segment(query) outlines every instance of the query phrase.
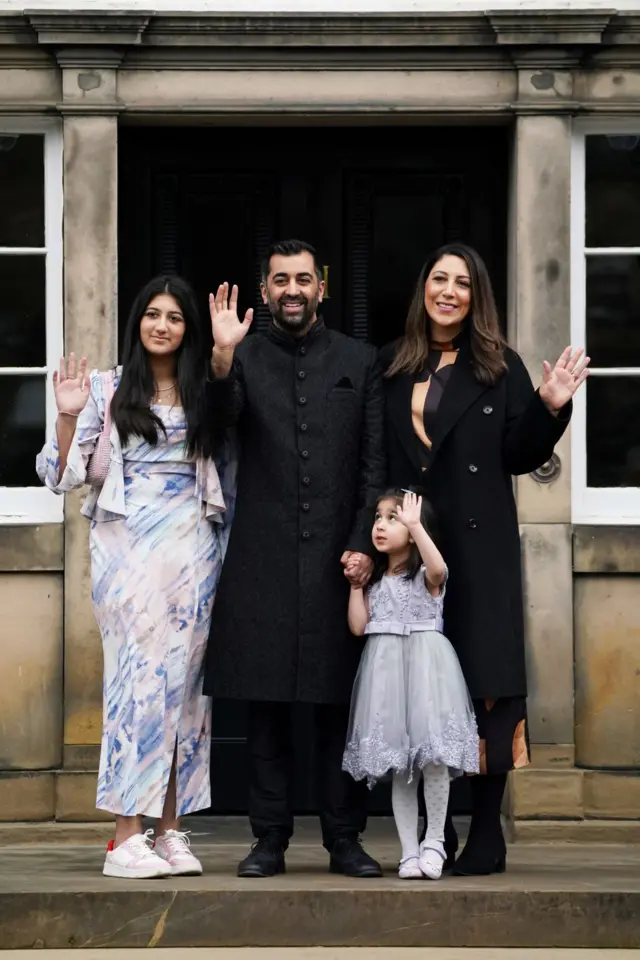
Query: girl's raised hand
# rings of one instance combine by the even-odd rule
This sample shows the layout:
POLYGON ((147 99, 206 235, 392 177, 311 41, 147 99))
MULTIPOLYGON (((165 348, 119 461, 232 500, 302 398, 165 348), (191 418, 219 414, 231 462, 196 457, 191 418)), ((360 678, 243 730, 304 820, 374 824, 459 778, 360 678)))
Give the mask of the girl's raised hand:
POLYGON ((70 353, 68 360, 61 358, 58 371, 53 372, 53 385, 57 408, 59 413, 77 417, 85 407, 89 397, 89 382, 86 374, 87 358, 83 356, 77 364, 75 353, 70 353))
POLYGON ((421 525, 421 519, 422 497, 418 496, 414 493, 405 493, 402 506, 397 508, 397 519, 409 530, 421 525))

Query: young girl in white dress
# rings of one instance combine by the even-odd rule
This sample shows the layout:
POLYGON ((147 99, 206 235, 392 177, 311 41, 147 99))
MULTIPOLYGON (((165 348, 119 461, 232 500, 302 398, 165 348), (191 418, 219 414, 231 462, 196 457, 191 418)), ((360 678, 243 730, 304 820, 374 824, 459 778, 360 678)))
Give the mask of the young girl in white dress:
POLYGON ((357 636, 368 635, 354 686, 343 768, 357 780, 366 778, 370 786, 392 772, 392 807, 403 852, 398 871, 401 879, 440 878, 445 859, 444 830, 451 777, 479 771, 478 733, 472 704, 455 651, 441 631, 447 567, 431 535, 433 511, 427 501, 412 492, 391 489, 378 500, 372 538, 381 560, 369 588, 351 588, 348 614, 350 630, 357 636), (423 773, 428 826, 423 844, 418 841, 418 802, 415 781, 423 773))

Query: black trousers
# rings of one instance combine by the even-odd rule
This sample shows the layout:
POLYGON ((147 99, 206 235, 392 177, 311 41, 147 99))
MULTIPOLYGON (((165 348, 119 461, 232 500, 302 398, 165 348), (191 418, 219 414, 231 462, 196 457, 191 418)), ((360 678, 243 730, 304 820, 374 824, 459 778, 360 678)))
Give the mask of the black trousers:
MULTIPOLYGON (((259 839, 269 834, 277 834, 286 846, 293 833, 293 769, 292 704, 276 702, 250 702, 249 707, 248 745, 250 773, 249 817, 254 836, 259 839)), ((366 828, 367 790, 365 781, 357 783, 341 769, 350 706, 318 704, 314 708, 314 718, 319 810, 324 846, 329 850, 337 838, 356 838, 366 828)))

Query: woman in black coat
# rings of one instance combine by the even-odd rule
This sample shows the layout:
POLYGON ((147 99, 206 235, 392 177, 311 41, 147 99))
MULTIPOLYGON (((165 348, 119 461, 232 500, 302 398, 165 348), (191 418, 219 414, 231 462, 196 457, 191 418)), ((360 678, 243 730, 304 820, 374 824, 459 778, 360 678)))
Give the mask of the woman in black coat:
MULTIPOLYGON (((425 489, 437 512, 442 549, 450 575, 444 610, 444 630, 456 649, 475 707, 481 741, 481 775, 472 779, 472 820, 468 841, 454 868, 457 874, 470 875, 503 871, 506 849, 500 823, 500 809, 509 769, 527 764, 525 651, 519 529, 511 476, 529 473, 549 460, 570 419, 572 395, 586 378, 589 359, 567 348, 554 367, 545 362, 540 388, 535 392, 521 357, 508 348, 501 333, 491 285, 485 265, 476 251, 458 243, 439 249, 424 265, 409 312, 404 337, 385 349, 387 442, 390 484, 400 487, 419 486, 425 489)), ((455 830, 449 817, 445 845, 450 863, 458 846, 455 830)))

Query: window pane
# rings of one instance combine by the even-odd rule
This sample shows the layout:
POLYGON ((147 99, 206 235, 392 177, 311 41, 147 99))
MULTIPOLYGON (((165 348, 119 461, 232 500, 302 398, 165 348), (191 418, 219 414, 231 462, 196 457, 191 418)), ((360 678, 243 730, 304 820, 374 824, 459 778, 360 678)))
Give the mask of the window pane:
POLYGON ((44 247, 44 137, 40 135, 16 135, 0 134, 0 246, 44 247))
POLYGON ((638 412, 640 408, 640 377, 603 377, 595 375, 586 382, 587 398, 587 484, 591 487, 613 487, 640 486, 640 434, 638 430, 638 412))
POLYGON ((46 366, 45 294, 45 257, 38 255, 24 256, 0 255, 0 366, 46 366))
POLYGON ((27 486, 41 486, 35 470, 35 458, 45 442, 46 418, 46 405, 45 400, 46 378, 42 376, 0 376, 0 486, 18 487, 27 486))

